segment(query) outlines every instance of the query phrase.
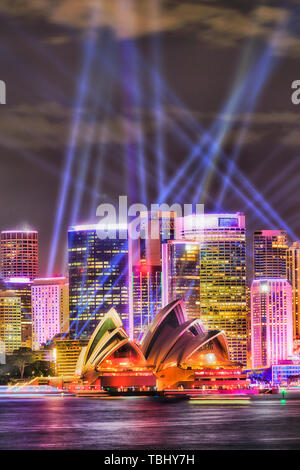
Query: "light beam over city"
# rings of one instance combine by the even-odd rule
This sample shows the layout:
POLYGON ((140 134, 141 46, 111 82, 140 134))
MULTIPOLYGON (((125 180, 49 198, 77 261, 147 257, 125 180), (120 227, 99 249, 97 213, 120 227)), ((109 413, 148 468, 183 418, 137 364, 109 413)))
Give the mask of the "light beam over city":
POLYGON ((16 2, 1 0, 0 5, 0 163, 0 450, 97 450, 97 462, 133 468, 147 464, 155 465, 202 464, 201 450, 295 450, 300 446, 300 189, 299 128, 300 96, 300 1, 218 0, 27 0, 16 2))

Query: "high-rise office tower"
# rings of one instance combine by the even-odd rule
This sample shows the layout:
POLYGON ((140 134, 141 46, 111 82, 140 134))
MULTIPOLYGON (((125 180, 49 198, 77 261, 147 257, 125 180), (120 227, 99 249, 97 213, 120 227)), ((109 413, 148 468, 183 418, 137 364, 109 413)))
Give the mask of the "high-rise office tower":
POLYGON ((21 303, 20 298, 16 297, 13 293, 1 291, 0 294, 0 340, 4 346, 6 354, 11 354, 15 350, 20 348, 21 344, 21 303))
POLYGON ((31 291, 32 281, 28 278, 24 278, 19 277, 15 278, 11 278, 4 283, 6 289, 13 293, 15 296, 20 298, 21 302, 21 323, 22 339, 21 344, 23 347, 27 347, 32 348, 32 325, 31 302, 31 291))
POLYGON ((162 266, 163 278, 162 282, 163 288, 163 306, 167 305, 171 301, 180 298, 184 299, 186 311, 189 318, 199 318, 201 310, 200 307, 200 267, 201 245, 200 241, 176 240, 171 240, 162 245, 162 266))
POLYGON ((110 308, 114 307, 120 315, 126 328, 128 327, 128 240, 120 237, 120 229, 123 233, 127 228, 119 225, 111 226, 115 233, 111 238, 100 239, 98 233, 99 225, 84 225, 70 228, 68 235, 70 302, 70 334, 72 339, 90 337, 98 323, 110 308))
POLYGON ((53 339, 56 334, 63 333, 67 333, 69 325, 69 289, 68 280, 62 276, 55 278, 45 278, 35 279, 32 285, 32 319, 33 341, 33 349, 37 350, 42 345, 53 339))
POLYGON ((300 341, 300 241, 295 242, 289 247, 287 255, 287 276, 290 283, 292 287, 293 297, 293 332, 294 340, 300 341))
POLYGON ((167 240, 174 238, 174 222, 176 215, 174 212, 166 211, 154 211, 152 212, 141 212, 139 219, 139 230, 140 236, 138 237, 132 232, 137 229, 134 224, 129 224, 129 273, 132 273, 129 277, 129 318, 130 322, 129 327, 129 335, 136 340, 140 338, 148 325, 161 308, 162 304, 162 243, 167 240))
POLYGON ((254 279, 287 279, 287 253, 288 247, 287 234, 285 231, 277 230, 265 230, 254 232, 253 245, 254 272, 253 275, 254 279))
POLYGON ((262 279, 253 281, 251 289, 251 341, 252 367, 257 368, 268 367, 288 358, 292 354, 293 348, 292 302, 292 288, 288 281, 283 279, 262 279))
POLYGON ((28 231, 2 231, 1 234, 0 250, 1 260, 1 275, 4 280, 8 280, 11 278, 28 278, 32 280, 38 277, 38 233, 35 231, 28 231))
POLYGON ((245 364, 247 360, 247 310, 246 287, 246 241, 245 218, 243 214, 214 214, 194 215, 175 219, 175 230, 176 242, 169 242, 164 249, 165 253, 163 267, 163 295, 165 304, 174 299, 181 294, 188 305, 188 309, 191 316, 198 315, 209 330, 224 330, 226 334, 230 351, 231 360, 245 364), (182 240, 192 242, 185 246, 182 240))

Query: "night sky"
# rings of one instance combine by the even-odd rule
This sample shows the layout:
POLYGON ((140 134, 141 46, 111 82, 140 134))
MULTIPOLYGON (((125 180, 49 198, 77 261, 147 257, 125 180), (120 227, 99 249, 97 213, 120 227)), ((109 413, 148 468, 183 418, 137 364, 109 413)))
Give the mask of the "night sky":
POLYGON ((288 229, 291 240, 300 238, 299 202, 300 198, 300 107, 291 103, 291 83, 300 78, 300 1, 210 0, 205 1, 161 0, 0 0, 0 77, 7 85, 7 105, 0 105, 0 229, 31 227, 40 232, 41 275, 46 275, 56 219, 60 229, 53 274, 60 274, 63 270, 67 228, 70 224, 96 221, 96 207, 103 202, 116 202, 119 195, 128 195, 130 202, 156 202, 160 190, 168 187, 183 167, 183 176, 165 198, 167 203, 205 203, 207 212, 217 210, 246 212, 248 231, 265 228, 288 229), (69 174, 64 170, 71 161, 69 174), (61 219, 57 218, 59 207, 61 219))

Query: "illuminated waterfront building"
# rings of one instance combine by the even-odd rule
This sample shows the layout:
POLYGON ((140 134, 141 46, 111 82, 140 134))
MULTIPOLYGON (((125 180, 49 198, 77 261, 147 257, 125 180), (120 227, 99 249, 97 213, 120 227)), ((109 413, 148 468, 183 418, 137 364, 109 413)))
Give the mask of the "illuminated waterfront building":
POLYGON ((116 310, 112 308, 104 317, 95 330, 87 346, 83 348, 78 359, 76 370, 77 375, 90 383, 94 383, 100 376, 102 387, 106 388, 135 387, 154 387, 156 383, 155 377, 152 371, 152 366, 148 366, 144 356, 137 344, 131 340, 124 329, 122 321, 116 310))
POLYGON ((300 241, 293 243, 289 248, 287 254, 287 277, 292 287, 293 297, 293 333, 295 342, 299 342, 300 338, 300 319, 299 317, 300 313, 299 308, 300 310, 300 241))
POLYGON ((38 350, 42 344, 45 344, 54 338, 57 334, 67 332, 69 325, 69 289, 68 280, 63 277, 57 277, 55 278, 45 278, 35 279, 32 286, 32 312, 33 334, 33 349, 38 350))
POLYGON ((287 279, 287 253, 288 247, 287 234, 285 231, 277 230, 254 231, 253 244, 254 273, 253 275, 254 279, 287 279))
POLYGON ((145 330, 148 325, 161 308, 162 304, 162 243, 167 240, 174 238, 174 221, 176 216, 175 212, 163 211, 142 212, 139 219, 140 237, 135 237, 133 224, 129 224, 129 272, 133 274, 129 278, 129 309, 130 313, 129 317, 130 321, 129 329, 130 337, 138 340, 145 330))
POLYGON ((1 238, 0 248, 1 260, 1 273, 2 277, 5 281, 9 281, 10 278, 29 278, 31 281, 38 277, 38 266, 39 262, 38 251, 38 233, 35 231, 28 231, 1 231, 1 238))
POLYGON ((217 330, 207 331, 200 319, 188 320, 182 300, 175 300, 166 306, 160 311, 146 331, 141 343, 141 349, 148 363, 152 365, 157 378, 157 384, 158 390, 180 387, 190 389, 204 388, 213 389, 235 389, 246 385, 246 377, 242 375, 241 368, 230 360, 228 346, 225 333, 217 330))
POLYGON ((13 293, 15 296, 20 298, 21 302, 21 319, 22 341, 21 343, 22 347, 27 347, 32 348, 32 325, 31 302, 31 291, 32 281, 28 278, 24 278, 19 277, 15 278, 10 278, 5 284, 5 288, 13 293))
POLYGON ((165 305, 181 295, 187 306, 187 312, 190 318, 200 318, 207 329, 225 331, 229 347, 231 360, 245 364, 247 363, 247 307, 246 284, 246 241, 245 218, 241 213, 235 214, 213 214, 193 215, 175 220, 175 234, 176 240, 168 242, 163 248, 163 297, 165 305))
POLYGON ((188 320, 182 300, 176 300, 165 307, 159 312, 148 326, 140 344, 133 342, 124 330, 122 322, 118 314, 114 309, 110 310, 96 328, 87 346, 83 348, 78 359, 76 370, 78 376, 92 385, 100 381, 102 388, 122 390, 135 388, 142 389, 152 389, 157 385, 157 390, 176 389, 201 389, 206 388, 215 390, 224 389, 237 389, 247 386, 246 377, 241 368, 230 361, 225 334, 219 331, 206 331, 200 319, 188 320))
POLYGON ((112 238, 100 239, 97 234, 98 225, 89 225, 85 226, 76 226, 69 229, 68 237, 70 300, 70 335, 74 339, 89 337, 105 314, 111 307, 115 307, 120 313, 124 325, 128 328, 128 241, 126 232, 126 239, 120 238, 120 231, 127 231, 127 227, 116 225, 111 229, 115 231, 112 238))
POLYGON ((254 280, 251 289, 251 342, 252 364, 253 368, 269 367, 274 364, 276 364, 292 355, 293 349, 293 330, 292 307, 292 288, 288 281, 283 279, 267 279, 263 280, 254 280))
POLYGON ((21 344, 21 301, 19 297, 17 297, 11 292, 5 291, 7 292, 2 291, 0 294, 0 341, 4 345, 6 354, 11 354, 15 350, 20 348, 21 344))
POLYGON ((88 340, 84 339, 73 340, 68 338, 63 335, 58 335, 53 341, 54 346, 53 349, 53 360, 55 368, 55 372, 56 376, 63 377, 74 377, 76 370, 76 366, 78 359, 80 353, 83 347, 87 346, 88 340))

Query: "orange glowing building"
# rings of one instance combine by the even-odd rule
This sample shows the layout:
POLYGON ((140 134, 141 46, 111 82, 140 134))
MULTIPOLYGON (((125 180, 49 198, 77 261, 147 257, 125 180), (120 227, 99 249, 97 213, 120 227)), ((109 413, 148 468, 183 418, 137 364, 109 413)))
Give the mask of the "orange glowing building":
POLYGON ((141 389, 157 389, 161 391, 171 388, 195 389, 238 389, 247 387, 246 377, 240 366, 230 361, 227 341, 224 332, 218 331, 207 331, 199 319, 188 320, 182 300, 175 300, 160 311, 149 326, 140 344, 133 342, 128 336, 123 327, 122 321, 114 309, 110 310, 96 328, 87 346, 83 348, 77 361, 76 375, 86 381, 92 384, 99 379, 103 388, 109 388, 126 389, 130 388, 141 389))

